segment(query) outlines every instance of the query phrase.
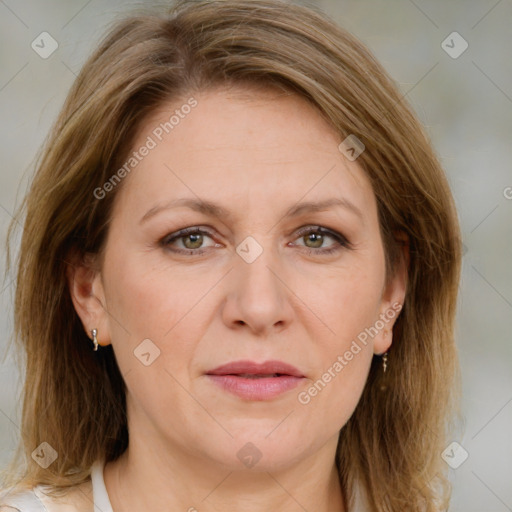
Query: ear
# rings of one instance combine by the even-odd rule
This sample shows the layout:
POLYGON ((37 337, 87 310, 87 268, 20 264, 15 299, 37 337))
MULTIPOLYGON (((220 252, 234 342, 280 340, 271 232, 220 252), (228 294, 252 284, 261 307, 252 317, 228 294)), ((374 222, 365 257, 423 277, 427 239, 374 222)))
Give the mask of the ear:
POLYGON ((66 271, 69 291, 75 310, 80 318, 87 334, 92 340, 91 329, 97 328, 97 339, 99 344, 103 346, 110 344, 110 332, 103 285, 100 272, 97 263, 97 256, 88 254, 83 257, 75 253, 69 253, 67 260, 67 267, 66 271))
POLYGON ((410 259, 409 248, 409 238, 406 233, 402 231, 394 232, 395 241, 399 246, 400 252, 398 261, 396 263, 393 274, 387 281, 383 290, 378 320, 376 322, 375 327, 383 327, 377 329, 378 332, 374 339, 374 353, 380 355, 388 351, 392 343, 393 326, 399 315, 404 303, 407 287, 407 278, 410 259))

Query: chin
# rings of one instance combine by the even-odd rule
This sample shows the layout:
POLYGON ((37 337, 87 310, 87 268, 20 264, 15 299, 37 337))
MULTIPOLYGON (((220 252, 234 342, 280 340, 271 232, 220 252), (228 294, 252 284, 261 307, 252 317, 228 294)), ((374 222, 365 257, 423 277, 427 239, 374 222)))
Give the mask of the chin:
POLYGON ((292 465, 302 458, 308 456, 305 452, 305 447, 310 447, 311 443, 305 442, 304 438, 291 439, 289 435, 280 435, 276 432, 269 435, 270 430, 264 430, 255 435, 253 430, 251 435, 245 435, 235 436, 227 445, 211 447, 205 453, 211 452, 212 447, 215 452, 212 456, 219 464, 224 466, 230 471, 250 470, 255 471, 279 471, 292 465))

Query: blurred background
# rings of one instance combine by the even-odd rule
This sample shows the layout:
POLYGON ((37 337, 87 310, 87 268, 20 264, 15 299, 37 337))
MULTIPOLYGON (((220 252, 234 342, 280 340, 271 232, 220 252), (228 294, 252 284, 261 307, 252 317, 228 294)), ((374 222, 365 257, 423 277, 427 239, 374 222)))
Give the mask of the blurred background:
MULTIPOLYGON (((458 208, 464 243, 464 253, 457 326, 457 340, 461 359, 463 391, 462 410, 464 422, 440 457, 446 461, 453 486, 452 512, 512 512, 512 58, 512 0, 319 0, 302 3, 320 8, 369 47, 391 75, 424 124, 448 176, 458 208)), ((55 118, 78 71, 109 23, 130 9, 144 7, 145 3, 114 0, 0 0, 0 144, 3 162, 0 174, 0 235, 5 238, 9 222, 26 189, 37 152, 55 118)), ((8 274, 0 289, 0 349, 0 466, 7 464, 19 435, 21 378, 7 344, 12 331, 13 276, 8 274)), ((6 270, 3 257, 0 270, 6 270)), ((2 257, 6 249, 2 242, 2 257)))

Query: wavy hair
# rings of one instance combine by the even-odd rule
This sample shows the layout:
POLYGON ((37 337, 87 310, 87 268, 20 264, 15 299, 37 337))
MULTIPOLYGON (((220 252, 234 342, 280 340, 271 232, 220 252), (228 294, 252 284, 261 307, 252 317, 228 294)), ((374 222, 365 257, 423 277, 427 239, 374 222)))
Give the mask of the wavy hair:
POLYGON ((117 20, 83 67, 40 154, 31 187, 17 215, 25 216, 17 269, 15 300, 15 344, 23 359, 24 382, 20 443, 8 469, 4 473, 4 486, 22 489, 48 483, 56 493, 88 480, 91 465, 96 459, 115 460, 128 446, 125 386, 110 345, 95 353, 73 306, 65 274, 70 251, 83 256, 103 250, 114 200, 121 185, 98 201, 93 193, 123 164, 140 123, 164 102, 219 85, 278 87, 308 100, 343 139, 353 133, 367 147, 357 161, 371 181, 377 201, 379 221, 384 242, 387 276, 392 275, 401 250, 395 232, 404 231, 409 239, 408 287, 402 311, 394 326, 385 383, 378 357, 373 361, 363 394, 351 418, 340 431, 336 460, 342 487, 348 504, 357 484, 364 488, 372 512, 434 511, 447 508, 449 490, 441 456, 458 397, 458 366, 454 330, 461 255, 458 219, 448 182, 421 123, 392 79, 361 42, 318 10, 277 0, 187 1, 117 20), (45 440, 60 456, 45 470, 33 461, 30 453, 45 440))

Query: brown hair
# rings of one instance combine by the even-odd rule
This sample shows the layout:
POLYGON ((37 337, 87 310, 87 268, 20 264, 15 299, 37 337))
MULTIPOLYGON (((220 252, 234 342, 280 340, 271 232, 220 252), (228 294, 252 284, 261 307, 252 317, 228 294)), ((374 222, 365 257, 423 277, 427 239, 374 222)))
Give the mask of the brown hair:
POLYGON ((458 220, 448 183, 424 131, 402 94, 367 48, 345 30, 314 9, 272 0, 183 1, 168 11, 135 15, 117 22, 81 70, 41 154, 34 180, 20 212, 26 214, 19 258, 15 304, 15 329, 18 348, 26 357, 20 444, 3 483, 25 489, 43 483, 61 490, 88 480, 90 465, 97 459, 115 460, 128 445, 125 386, 110 345, 95 353, 73 306, 66 279, 66 262, 71 250, 83 256, 102 250, 117 187, 99 201, 92 192, 108 181, 124 161, 140 123, 163 102, 219 85, 249 84, 280 87, 306 98, 331 124, 342 140, 354 133, 367 147, 357 160, 373 184, 390 276, 400 251, 393 233, 401 230, 408 235, 410 259, 405 304, 394 327, 384 393, 380 388, 384 377, 376 357, 357 409, 340 432, 336 461, 344 494, 352 496, 356 480, 366 491, 372 511, 431 511, 446 507, 449 494, 440 456, 456 395, 458 367, 453 333, 461 258, 458 220), (31 460, 31 452, 45 440, 59 453, 54 463, 45 470, 31 460))

